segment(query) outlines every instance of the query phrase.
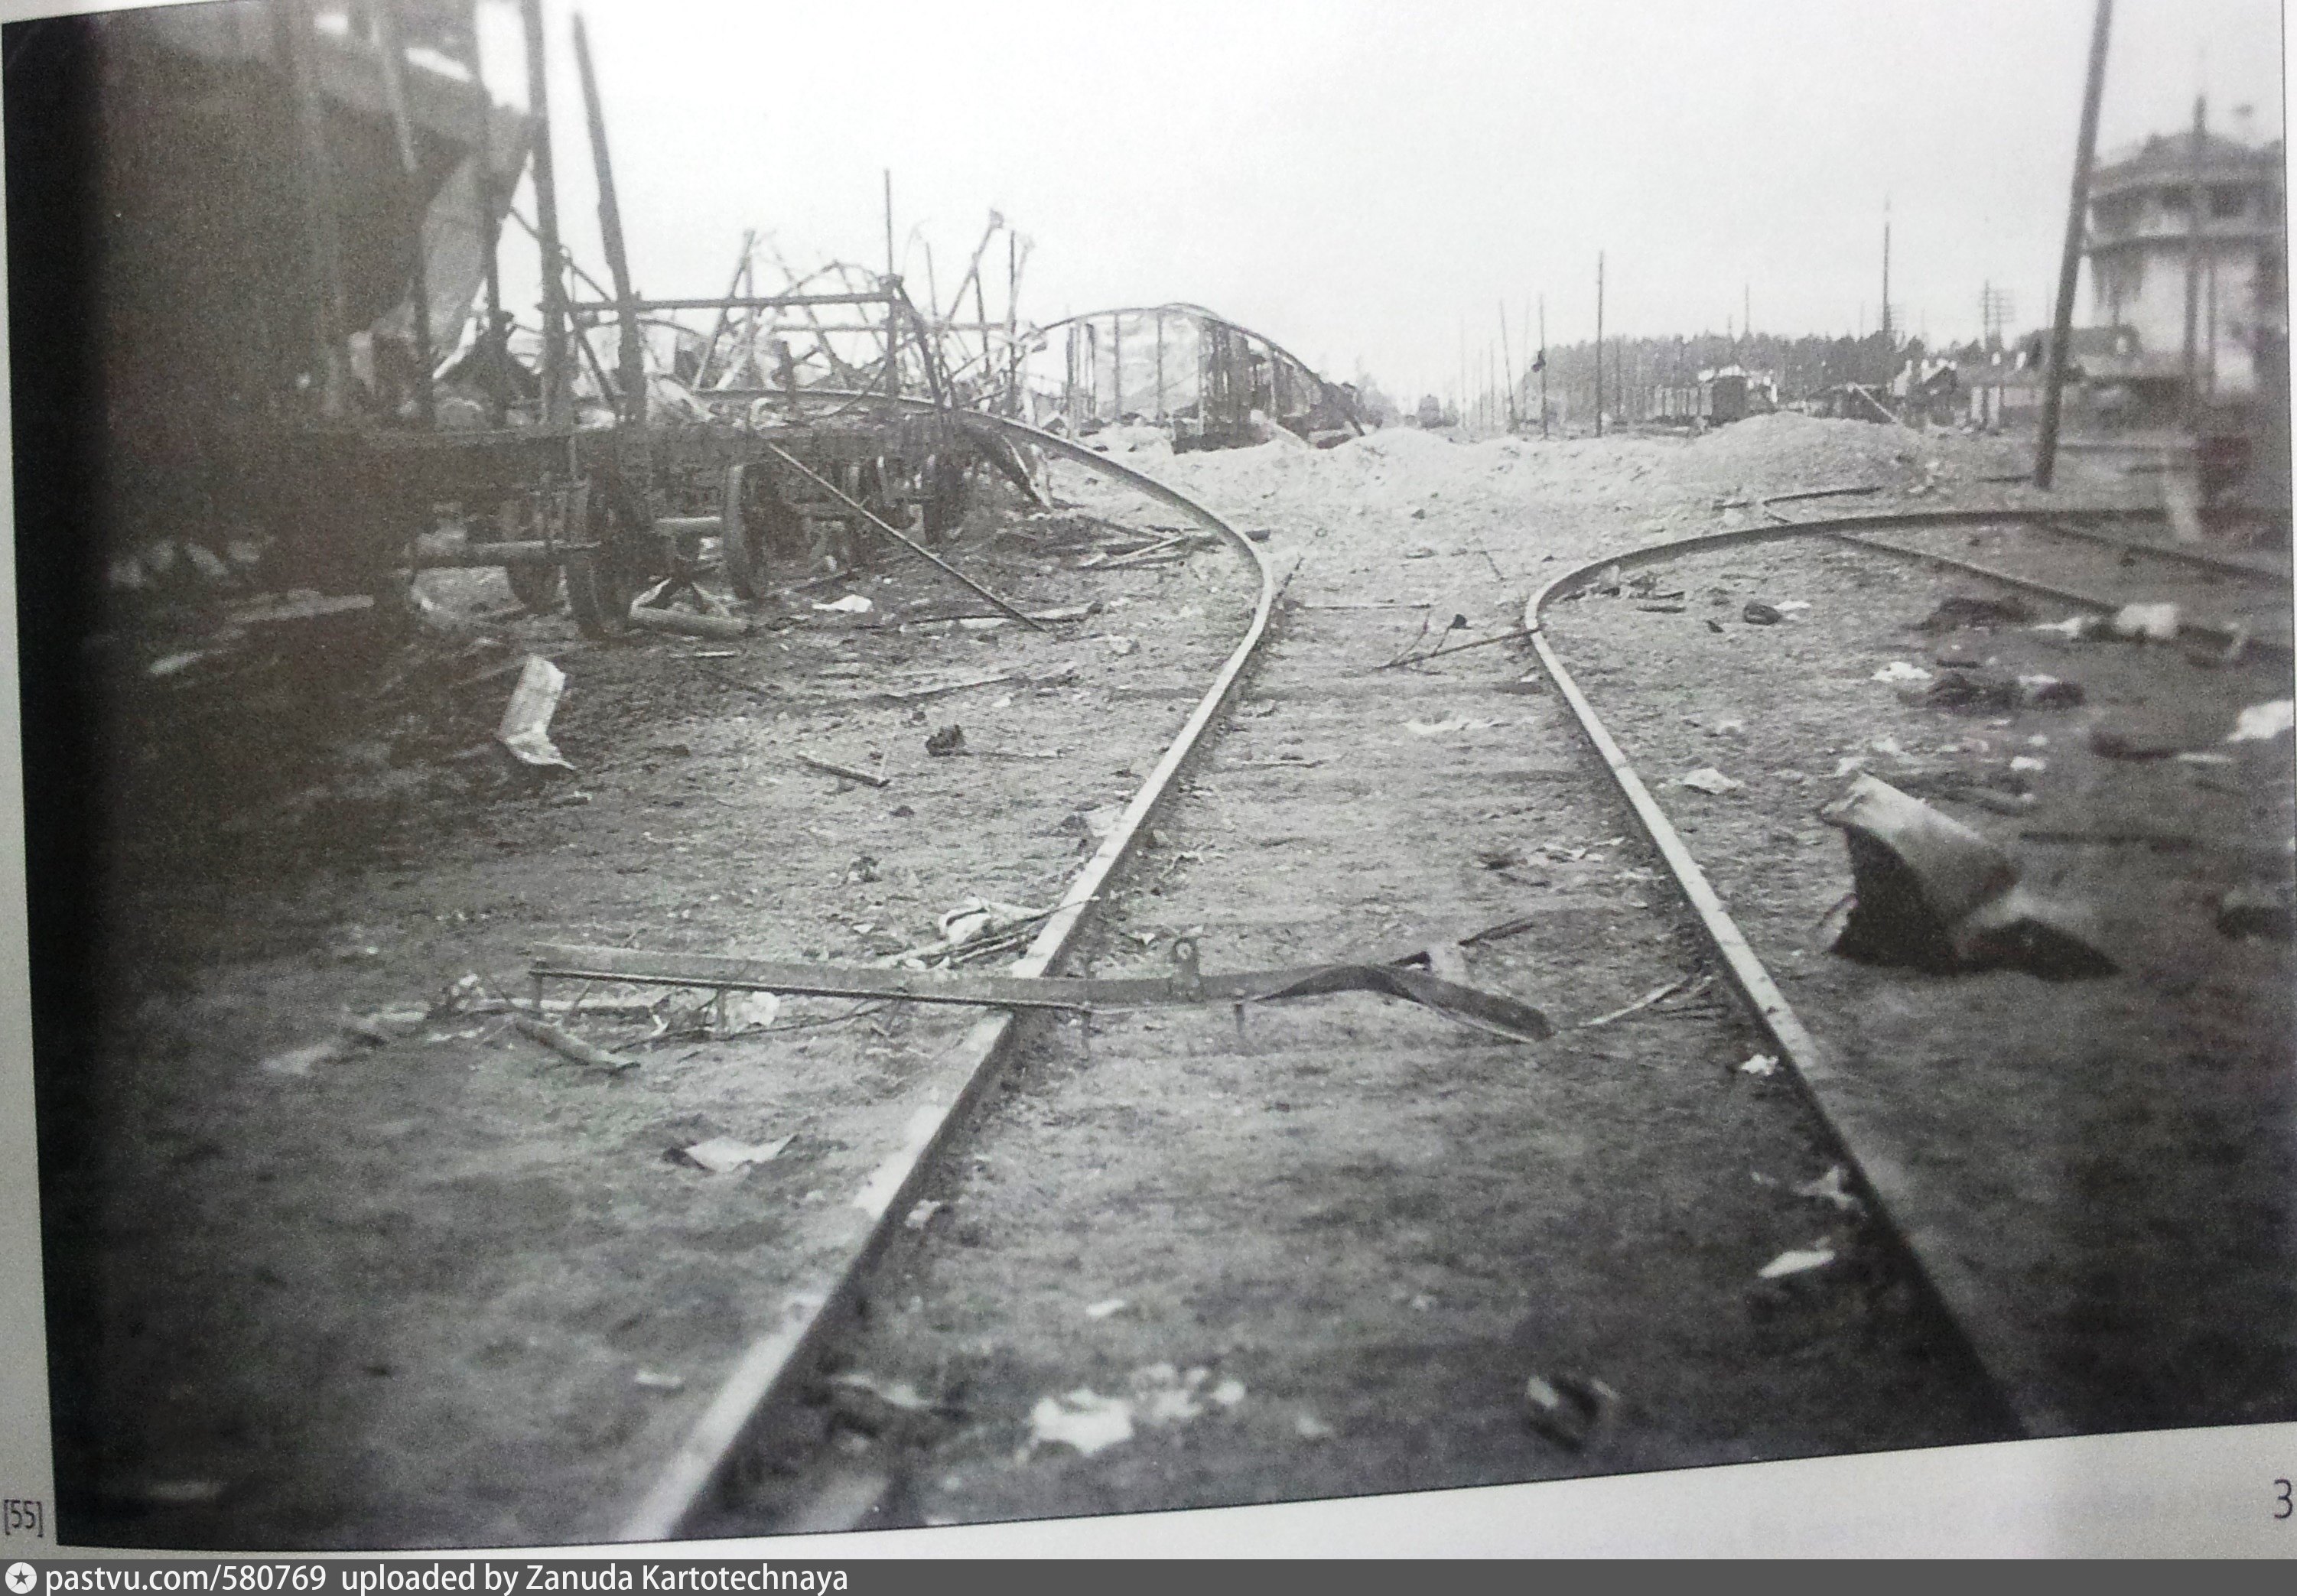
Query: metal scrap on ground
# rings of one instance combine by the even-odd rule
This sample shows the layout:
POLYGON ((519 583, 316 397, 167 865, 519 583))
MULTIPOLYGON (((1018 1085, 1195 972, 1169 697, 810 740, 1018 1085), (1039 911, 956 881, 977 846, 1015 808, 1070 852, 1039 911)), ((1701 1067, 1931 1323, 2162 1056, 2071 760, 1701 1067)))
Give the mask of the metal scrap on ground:
POLYGON ((1871 776, 1860 775, 1843 798, 1821 811, 1820 819, 1845 831, 1856 887, 1832 951, 1860 961, 1948 971, 2012 967, 2058 981, 2112 974, 2116 964, 2092 942, 2075 911, 2044 901, 2021 886, 2016 862, 1983 835, 1871 776))
POLYGON ((1342 963, 1269 972, 1196 975, 1186 968, 1173 977, 1099 978, 956 975, 946 972, 781 963, 723 956, 589 947, 548 946, 539 950, 531 973, 536 979, 572 978, 809 995, 898 1000, 965 1006, 1101 1011, 1177 1003, 1260 1003, 1350 991, 1371 992, 1413 1002, 1463 1026, 1519 1041, 1545 1041, 1554 1028, 1541 1010, 1511 997, 1454 983, 1415 969, 1390 966, 1342 963))
POLYGON ((505 711, 497 736, 498 742, 522 765, 535 769, 555 769, 572 773, 573 769, 549 738, 548 726, 564 687, 565 676, 553 662, 538 655, 529 655, 505 711))

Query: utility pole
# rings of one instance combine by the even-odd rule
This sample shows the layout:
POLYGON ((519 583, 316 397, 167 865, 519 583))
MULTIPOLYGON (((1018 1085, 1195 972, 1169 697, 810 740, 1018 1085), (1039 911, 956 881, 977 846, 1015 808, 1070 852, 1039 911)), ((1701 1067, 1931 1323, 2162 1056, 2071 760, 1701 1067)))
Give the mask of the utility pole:
POLYGON ((2187 424, 2198 432, 2202 418, 2198 327, 2201 291, 2202 234, 2205 193, 2202 177, 2205 138, 2205 98, 2196 95, 2189 171, 2187 257, 2186 269, 2182 366, 2187 424))
POLYGON ((1544 293, 1538 299, 1538 331, 1539 338, 1538 367, 1541 378, 1541 434, 1544 440, 1549 437, 1548 378, 1545 353, 1544 293))
POLYGON ((1604 253, 1599 251, 1596 286, 1596 333, 1594 343, 1594 408, 1595 437, 1601 438, 1603 424, 1603 376, 1602 356, 1604 295, 1604 253))
POLYGON ((2034 480, 2037 487, 2046 490, 2052 486, 2073 311, 2112 9, 2112 0, 2096 0, 2052 336, 2048 350, 2034 480))
POLYGON ((1995 290, 1988 280, 1981 289, 1981 318, 1982 341, 1990 353, 2003 347, 2006 327, 2015 318, 2014 300, 2009 290, 1995 290))
POLYGON ((1519 424, 1515 385, 1512 374, 1511 354, 1503 298, 1499 306, 1502 336, 1502 348, 1503 372, 1507 384, 1507 407, 1508 427, 1511 433, 1515 432, 1519 424))
POLYGON ((1881 332, 1886 365, 1885 381, 1895 375, 1895 353, 1889 292, 1889 276, 1891 234, 1889 200, 1886 195, 1882 243, 1881 332))

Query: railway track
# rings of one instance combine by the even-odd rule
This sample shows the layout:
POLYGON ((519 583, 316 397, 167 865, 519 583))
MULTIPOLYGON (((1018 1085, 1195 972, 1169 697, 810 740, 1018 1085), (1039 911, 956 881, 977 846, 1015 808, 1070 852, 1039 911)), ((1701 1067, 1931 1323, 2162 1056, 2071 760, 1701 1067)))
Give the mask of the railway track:
POLYGON ((2122 509, 2065 513, 1969 510, 1799 522, 1774 507, 1780 504, 1871 490, 1856 487, 1780 495, 1760 501, 1764 514, 1781 526, 1820 533, 2096 613, 2111 613, 2127 603, 2167 603, 2179 605, 2181 628, 2222 645, 2237 634, 2249 643, 2286 654, 2290 648, 2289 567, 2267 556, 2235 558, 2153 536, 2165 517, 2151 510, 2122 509))
MULTIPOLYGON (((1094 565, 1061 515, 1021 520, 966 553, 1005 589, 1093 619, 1058 636, 972 629, 890 572, 860 582, 884 616, 798 621, 743 650, 571 646, 565 736, 584 790, 507 802, 408 851, 357 913, 416 927, 403 948, 359 948, 357 981, 276 962, 119 1058, 180 1049, 185 1068, 123 1072, 122 1147, 185 1146, 193 1083, 245 1133, 165 1164, 117 1222, 150 1367, 117 1501, 131 1514, 139 1477, 228 1481, 218 1500, 120 1522, 155 1544, 572 1541, 1103 1511, 1415 1488, 1970 1441, 2038 1429, 2262 1417, 2296 1384, 2254 1334, 2209 1340, 2199 1305, 2232 1294, 2238 1324, 2297 1323, 2275 1287, 2277 1159, 2255 1131, 2285 1108, 2278 945, 2195 929, 2196 893, 2263 862, 2277 801, 2256 746, 2100 776, 2068 748, 2070 726, 1947 721, 1869 679, 1882 660, 2039 647, 2115 714, 2163 671, 2191 671, 2211 707, 2287 695, 2264 650, 2130 648, 2013 632, 1924 634, 1906 624, 1978 578, 1812 533, 1766 528, 1606 562, 1697 591, 1656 608, 1557 581, 1527 639, 1519 599, 1544 577, 1536 531, 1445 551, 1321 534, 1346 507, 1279 528, 1273 572, 1253 538, 1162 568, 1094 565), (268 1059, 341 1003, 373 1009, 464 968, 505 983, 534 937, 854 964, 906 941, 963 892, 1050 904, 1031 967, 1066 980, 1163 981, 1187 938, 1206 975, 1411 958, 1546 1013, 1557 1033, 1525 1046, 1369 996, 1028 1014, 798 999, 764 1032, 730 1033, 690 1000, 575 1022, 648 1067, 587 1073, 473 1014, 383 1051, 279 1074, 268 1059), (1973 768, 2051 735, 2029 810, 1963 814, 2020 851, 2038 884, 2081 890, 2128 866, 2171 909, 2112 985, 2041 990, 2020 975, 1918 983, 1815 956, 1808 929, 1845 883, 1841 841, 1810 814, 1839 753, 1912 786, 1886 736, 1933 763, 1943 727, 1973 768), (1802 1095, 1772 1034, 1785 1003, 1900 1155, 1899 1178, 1825 1094, 1802 1095), (1783 1000, 1750 1006, 1670 866, 1683 853, 1783 1000), (253 1361, 196 1282, 225 1278, 299 1293, 253 1361), (1675 833, 1649 832, 1534 650, 1553 650, 1675 833), (710 1136, 774 1141, 765 1166, 718 1174, 684 1156, 710 1136), (1738 605, 1812 581, 1815 606, 1768 629, 1738 621, 1738 605), (1727 802, 1677 789, 1668 776, 1713 762, 1750 784, 1727 802), (300 1356, 347 1373, 288 1402, 268 1372, 300 1356), (927 730, 960 717, 981 760, 923 758, 927 730), (2072 1044, 2108 1030, 2145 1043, 2098 1064, 2072 1044), (890 777, 890 791, 821 773, 821 760, 890 777), (2036 1055, 2005 1064, 1988 1029, 2036 1055)), ((1988 522, 1931 518, 1837 529, 1960 550, 1988 522)), ((1138 522, 1098 488, 1083 509, 1138 522)))
MULTIPOLYGON (((2103 531, 2129 516, 1967 512, 1830 519, 1691 539, 1565 572, 1527 605, 1526 623, 1602 756, 1639 788, 1623 740, 1650 761, 1713 752, 1715 743, 1662 733, 1649 712, 1616 740, 1556 654, 1548 605, 1621 570, 1641 569, 1726 607, 1739 588, 1857 594, 1848 626, 1832 629, 1825 652, 1896 673, 1959 668, 2082 677, 2089 706, 2071 718, 2022 708, 1939 743, 1939 699, 1911 686, 1884 709, 1872 684, 1814 687, 1813 654, 1700 666, 1672 648, 1610 676, 1613 710, 1660 682, 1707 684, 1667 719, 1697 724, 1702 704, 1798 720, 1791 703, 1839 691, 1842 700, 1729 752, 1781 778, 1735 816, 1680 794, 1732 866, 1720 891, 1685 869, 1708 936, 1818 1111, 1853 1155, 1873 1200, 1937 1292, 2027 1434, 2280 1415, 2292 1368, 2283 1137, 2290 1086, 2279 1052, 2288 959, 2211 931, 2199 894, 2246 885, 2286 901, 2293 812, 2285 744, 2227 744, 2244 707, 2288 695, 2289 580, 2284 572, 2103 531), (1919 985, 1810 964, 1812 921, 1781 911, 1792 889, 1747 867, 1749 833, 1807 808, 1802 764, 1848 747, 1845 761, 1941 799, 2009 848, 2051 893, 2093 906, 2092 926, 2150 991, 2046 990, 2015 975, 1919 985), (2097 617, 2165 601, 2178 606, 2176 630, 2144 646, 2076 643, 2038 616, 2097 617), (2033 607, 2020 624, 1925 634, 1921 609, 1948 593, 2033 607), (2218 1342, 2164 1281, 2219 1291, 2242 1330, 2218 1342), (1814 1037, 1755 950, 1792 960, 1824 1022, 1814 1037), (1924 1066, 1973 1058, 1987 1072, 1925 1099, 1924 1066), (2153 1107, 2134 1100, 2164 1089, 2153 1071, 2176 1057, 2220 1078, 2179 1081, 2153 1107), (2186 1160, 2241 1167, 2229 1190, 2203 1193, 2186 1160), (1835 546, 1821 561, 1851 580, 1815 583, 1807 548, 1816 539, 1835 546), (1749 934, 1723 909, 1725 901, 1751 901, 1749 934), (2165 1258, 2169 1236, 2209 1260, 2165 1258), (2087 815, 2082 824, 2049 824, 2068 805, 2087 815), (1903 655, 1910 642, 1937 654, 1919 665, 1903 655), (1813 728, 1848 736, 1814 751, 1813 728)), ((1621 627, 1598 626, 1596 656, 1617 665, 1621 627)), ((1639 801, 1661 836, 1667 822, 1645 787, 1639 801)))
MULTIPOLYGON (((863 1276, 916 1202, 931 1162, 1003 1064, 1015 1035, 1016 1013, 995 1011, 971 1026, 958 1047, 943 1056, 900 1144, 873 1170, 854 1200, 852 1234, 830 1254, 825 1267, 786 1293, 780 1322, 746 1349, 675 1455, 632 1511, 618 1538, 633 1542, 673 1538, 689 1531, 696 1515, 790 1386, 820 1356, 819 1339, 851 1311, 863 1276)), ((1044 975, 1069 953, 1103 888, 1139 846, 1149 819, 1165 799, 1266 633, 1276 595, 1275 572, 1256 546, 1217 517, 1152 480, 1056 436, 1007 423, 1002 430, 1116 477, 1226 539, 1249 557, 1260 590, 1243 634, 1184 724, 1009 974, 1023 977, 1044 975)))
MULTIPOLYGON (((1019 1087, 938 1165, 905 1152, 901 1200, 929 1191, 926 1223, 869 1248, 836 1290, 882 1307, 841 1341, 778 1351, 777 1401, 810 1406, 816 1429, 855 1444, 761 1472, 764 1403, 722 1401, 711 1443, 628 1528, 632 1534, 818 1527, 1387 1488, 2080 1427, 2014 1367, 2025 1335, 1919 1189, 1920 1151, 1858 1079, 1829 1061, 1554 651, 1539 611, 1600 571, 1692 554, 1682 545, 1568 572, 1534 596, 1523 621, 1562 705, 1490 653, 1406 671, 1381 666, 1443 646, 1415 608, 1341 596, 1384 588, 1385 572, 1307 571, 1277 646, 1214 743, 1201 712, 1158 769, 1201 761, 1157 821, 1167 855, 1120 890, 1071 955, 1093 967, 1134 964, 1184 935, 1246 967, 1426 950, 1526 1000, 1580 1018, 1724 972, 1745 1009, 1657 1004, 1615 1023, 1666 1028, 1667 1048, 1707 1062, 1665 1086, 1614 1073, 1609 1034, 1568 1029, 1531 1057, 1464 1057, 1426 1014, 1335 1004, 1323 1010, 1101 1015, 1039 1034, 1011 1066, 1019 1087), (1920 1386, 1932 1429, 1895 1442, 1871 1405, 1823 1411, 1860 1358, 1750 1426, 1708 1375, 1703 1401, 1680 1386, 1681 1370, 1746 1358, 1717 1315, 1807 1317, 1809 1302, 1748 1283, 1791 1220, 1828 1230, 1776 1175, 1700 1195, 1714 1227, 1690 1251, 1741 1254, 1693 1287, 1591 1269, 1581 1172, 1565 1180, 1575 1233, 1557 1246, 1555 1172, 1524 1174, 1525 1148, 1585 1156, 1557 1121, 1639 1129, 1646 1191, 1679 1184, 1721 1149, 1649 1133, 1651 1121, 1710 1114, 1727 1102, 1735 1156, 1801 1164, 1871 1215, 1818 1245, 1857 1260, 1854 1317, 1892 1379, 1920 1386), (1203 1413, 1206 1391, 1235 1392, 1191 1480, 1175 1482, 1045 1444, 1068 1411, 1203 1413), (1523 1422, 1521 1383, 1600 1362, 1637 1393, 1644 1429, 1598 1463, 1523 1422), (1381 1467, 1302 1459, 1299 1442, 1393 1422, 1398 1410, 1449 1416, 1405 1423, 1381 1467), (1785 1060, 1811 1112, 1758 1096, 1733 1074, 1750 1039, 1785 1060), (885 1389, 935 1392, 938 1436, 852 1410, 885 1389), (1573 1278, 1570 1311, 1504 1279, 1573 1278), (1733 1441, 1709 1452, 1681 1433, 1738 1423, 1733 1441), (827 1392, 802 1379, 814 1359, 837 1372, 827 1392), (1590 1335, 1588 1320, 1635 1324, 1626 1338, 1590 1335), (1380 1130, 1415 1148, 1412 1160, 1383 1152, 1380 1130), (1046 1131, 1082 1125, 1082 1155, 1046 1131), (1218 1215, 1211 1231, 1181 1213, 1193 1202, 1218 1215), (1033 1223, 1074 1239, 1048 1249, 1033 1223)), ((1961 539, 2019 518, 1953 512, 1744 531, 1696 541, 1701 551, 1813 534, 1961 539)), ((1162 787, 1127 811, 1136 827, 1156 811, 1162 787)))

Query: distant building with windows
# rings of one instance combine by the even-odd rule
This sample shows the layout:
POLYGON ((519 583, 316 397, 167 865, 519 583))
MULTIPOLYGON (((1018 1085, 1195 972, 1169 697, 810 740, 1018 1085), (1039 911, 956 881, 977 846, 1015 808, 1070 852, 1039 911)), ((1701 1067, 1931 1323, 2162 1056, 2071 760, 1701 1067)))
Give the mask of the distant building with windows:
POLYGON ((2092 181, 2086 251, 2091 283, 2092 328, 2129 334, 2114 341, 2114 353, 2084 350, 2079 364, 2091 384, 2122 384, 2140 404, 2174 404, 2182 397, 2187 283, 2194 234, 2193 199, 2198 187, 2202 204, 2195 339, 2196 381, 2205 398, 2245 400, 2265 385, 2285 381, 2285 217, 2281 144, 2256 146, 2195 130, 2152 138, 2098 169, 2092 181))

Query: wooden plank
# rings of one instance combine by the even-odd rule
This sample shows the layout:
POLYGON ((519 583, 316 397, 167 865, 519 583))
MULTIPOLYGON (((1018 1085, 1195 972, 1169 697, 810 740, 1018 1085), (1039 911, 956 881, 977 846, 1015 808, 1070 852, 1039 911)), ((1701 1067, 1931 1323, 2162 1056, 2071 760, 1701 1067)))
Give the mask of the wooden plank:
MULTIPOLYGON (((798 762, 814 769, 881 789, 890 785, 887 777, 800 753, 794 756, 798 762)), ((771 988, 761 988, 757 990, 778 990, 771 988)))

